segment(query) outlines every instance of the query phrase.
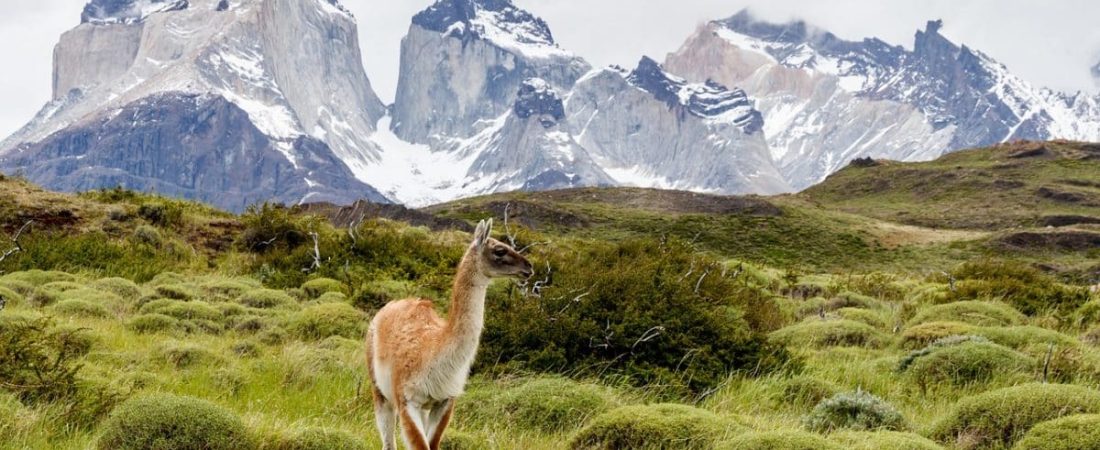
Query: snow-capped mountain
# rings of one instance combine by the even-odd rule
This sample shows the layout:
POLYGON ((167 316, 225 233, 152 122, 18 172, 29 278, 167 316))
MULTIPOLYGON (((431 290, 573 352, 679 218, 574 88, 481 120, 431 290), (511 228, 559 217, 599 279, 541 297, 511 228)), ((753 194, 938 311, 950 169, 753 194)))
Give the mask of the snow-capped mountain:
POLYGON ((468 138, 480 132, 480 126, 499 117, 512 107, 521 82, 530 78, 543 79, 557 90, 568 91, 579 78, 590 69, 589 63, 556 45, 546 22, 514 6, 507 0, 441 0, 413 17, 408 33, 401 43, 401 60, 392 127, 397 136, 412 143, 427 144, 452 138, 468 138))
POLYGON ((236 210, 256 200, 349 202, 359 198, 387 200, 356 176, 378 158, 378 149, 368 138, 384 110, 362 69, 355 19, 334 0, 93 0, 84 8, 82 23, 62 36, 54 55, 54 97, 29 124, 0 144, 0 169, 25 172, 31 180, 55 189, 80 189, 118 185, 187 196, 236 210), (237 166, 242 172, 222 174, 220 170, 237 166))
POLYGON ((931 20, 926 29, 916 33, 913 51, 872 38, 850 42, 799 21, 779 25, 758 20, 745 10, 728 19, 711 22, 700 28, 681 48, 667 57, 666 65, 671 71, 694 80, 711 79, 745 88, 763 114, 769 145, 786 179, 797 189, 812 185, 858 156, 903 160, 927 160, 953 150, 1013 140, 1062 138, 1084 140, 1100 140, 1092 121, 1094 100, 1064 96, 1036 88, 1009 72, 1007 68, 979 51, 955 44, 939 33, 943 22, 931 20))
POLYGON ((382 105, 363 70, 355 19, 337 0, 91 0, 83 9, 80 24, 63 35, 54 52, 53 97, 26 126, 0 143, 0 172, 19 172, 51 189, 82 190, 119 185, 197 199, 237 211, 257 201, 349 203, 360 198, 419 206, 493 192, 607 185, 641 186, 731 194, 788 192, 810 186, 859 156, 922 161, 958 149, 1020 139, 1100 140, 1100 97, 1035 88, 983 53, 947 40, 936 20, 917 33, 912 51, 875 39, 848 41, 802 22, 775 24, 758 20, 745 12, 701 26, 663 65, 645 56, 632 71, 613 66, 594 70, 584 59, 557 45, 547 22, 505 0, 440 0, 414 16, 403 40, 395 104, 382 105))
POLYGON ((764 121, 744 92, 738 89, 730 89, 713 82, 694 84, 666 73, 653 59, 643 57, 634 71, 611 68, 592 72, 577 83, 567 103, 566 111, 578 140, 619 184, 724 193, 779 193, 791 190, 774 165, 762 130, 764 121))

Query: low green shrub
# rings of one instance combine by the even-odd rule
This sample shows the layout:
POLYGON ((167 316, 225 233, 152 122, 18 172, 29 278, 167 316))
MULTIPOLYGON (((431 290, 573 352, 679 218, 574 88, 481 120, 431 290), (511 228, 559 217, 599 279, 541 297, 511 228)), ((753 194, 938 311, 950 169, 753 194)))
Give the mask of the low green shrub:
POLYGON ((1089 300, 1088 289, 1065 285, 1035 268, 1011 261, 988 260, 966 262, 954 270, 953 274, 957 281, 955 290, 950 292, 949 299, 960 300, 983 299, 994 299, 1002 301, 1029 315, 1035 315, 1045 312, 1055 312, 1066 316, 1089 300))
POLYGON ((366 446, 361 439, 350 433, 340 430, 320 428, 307 428, 291 435, 281 437, 272 450, 367 450, 366 446))
POLYGON ((175 202, 151 202, 140 205, 137 211, 138 216, 144 219, 150 223, 159 227, 172 227, 182 225, 184 220, 184 211, 182 206, 175 202))
POLYGON ((923 389, 937 383, 949 383, 956 386, 988 381, 995 376, 1002 376, 1028 373, 1036 364, 1032 358, 1008 348, 994 343, 970 341, 941 347, 915 359, 905 372, 923 389))
POLYGON ((897 368, 897 372, 904 372, 919 358, 927 355, 942 348, 969 342, 987 343, 990 341, 983 336, 965 335, 953 335, 940 338, 919 349, 911 351, 900 359, 897 368))
POLYGON ((906 420, 893 406, 876 396, 864 391, 837 394, 819 403, 803 420, 804 426, 811 431, 822 432, 829 432, 841 429, 864 430, 901 430, 907 428, 906 420))
POLYGON ((892 431, 843 431, 830 434, 829 440, 848 450, 944 450, 941 446, 926 438, 912 433, 892 431))
POLYGON ((489 447, 483 440, 474 435, 460 431, 448 429, 445 433, 440 444, 440 450, 479 450, 489 447))
POLYGON ((49 310, 56 314, 73 317, 83 317, 104 318, 111 315, 110 311, 103 305, 83 300, 63 300, 52 305, 49 310))
POLYGON ((235 299, 246 292, 256 289, 261 288, 263 285, 250 279, 234 278, 213 277, 202 282, 198 287, 204 292, 213 297, 225 300, 235 299))
POLYGON ((197 298, 198 294, 194 289, 189 286, 181 284, 166 284, 157 286, 155 289, 156 294, 163 298, 175 300, 188 301, 197 298))
POLYGON ((325 303, 308 307, 295 313, 288 319, 287 329, 302 340, 320 340, 332 336, 342 336, 355 339, 362 338, 367 323, 367 319, 364 313, 347 304, 325 303))
POLYGON ((1081 336, 1080 339, 1082 342, 1092 346, 1100 346, 1100 325, 1092 328, 1081 336))
POLYGON ((881 329, 888 328, 887 319, 884 314, 879 312, 860 308, 844 307, 835 312, 843 319, 861 322, 876 328, 881 329))
POLYGON ((318 278, 306 282, 301 285, 301 287, 307 296, 312 299, 315 299, 325 293, 334 292, 347 294, 347 292, 344 284, 336 280, 328 278, 318 278))
POLYGON ((240 315, 238 316, 232 316, 228 325, 234 330, 241 333, 257 333, 271 327, 272 323, 271 319, 265 317, 253 315, 240 315))
POLYGON ((176 342, 169 342, 162 345, 159 351, 161 357, 171 365, 177 368, 188 368, 198 365, 207 364, 219 360, 218 356, 204 347, 195 344, 176 342))
POLYGON ((948 321, 961 322, 981 326, 1000 326, 1017 325, 1024 321, 1026 317, 1018 311, 1004 303, 988 301, 960 301, 952 303, 931 306, 920 311, 908 322, 909 326, 932 322, 943 322, 948 321))
POLYGON ((236 342, 232 345, 231 349, 233 353, 241 357, 255 357, 262 354, 262 346, 253 340, 244 340, 236 342))
POLYGON ((368 310, 377 310, 392 301, 418 297, 418 289, 413 282, 405 280, 400 281, 386 278, 367 281, 353 294, 352 301, 357 308, 368 310))
POLYGON ((64 272, 56 271, 46 271, 35 269, 24 271, 11 273, 3 276, 2 280, 7 281, 13 281, 22 282, 37 287, 50 283, 63 281, 68 282, 73 282, 77 280, 76 276, 64 272))
POLYGON ((316 303, 349 303, 349 299, 345 294, 337 292, 327 292, 317 297, 314 301, 316 303))
POLYGON ((973 333, 987 338, 996 343, 1016 349, 1023 349, 1030 346, 1054 344, 1060 347, 1076 346, 1078 342, 1072 337, 1049 329, 1033 326, 1012 326, 1008 327, 984 327, 976 329, 973 333))
POLYGON ((839 389, 835 384, 816 377, 804 375, 799 375, 781 381, 782 388, 776 400, 783 404, 791 404, 806 407, 811 407, 816 405, 825 399, 833 396, 838 393, 839 389))
POLYGON ((1081 386, 1053 384, 1027 384, 985 392, 961 399, 951 410, 930 428, 928 436, 944 444, 986 449, 1009 447, 1023 436, 1036 424, 1061 417, 1084 413, 1100 413, 1100 392, 1081 386))
POLYGON ((577 450, 606 450, 636 448, 655 449, 695 449, 710 448, 723 437, 745 431, 744 427, 735 424, 708 411, 680 404, 654 404, 650 405, 635 405, 620 407, 596 416, 570 440, 570 448, 577 450))
POLYGON ((769 432, 759 432, 747 433, 715 446, 716 450, 839 450, 843 448, 816 434, 800 431, 771 431, 769 432))
POLYGON ((163 238, 160 232, 157 228, 144 224, 136 227, 131 236, 131 241, 138 245, 145 245, 154 248, 160 248, 163 243, 163 238))
POLYGON ((29 421, 26 408, 17 398, 4 392, 0 392, 0 441, 10 441, 22 430, 30 428, 25 422, 29 421))
POLYGON ((788 346, 819 346, 847 346, 880 347, 884 345, 890 340, 890 336, 865 323, 848 320, 823 320, 812 318, 800 323, 783 328, 769 334, 769 340, 788 346))
POLYGON ((532 429, 547 433, 554 433, 578 428, 590 418, 615 406, 617 402, 613 390, 599 385, 577 382, 566 378, 552 377, 540 377, 526 380, 499 392, 482 402, 459 401, 460 416, 470 417, 485 423, 505 423, 517 429, 532 429))
POLYGON ((0 277, 0 287, 8 289, 24 297, 32 293, 36 286, 25 281, 14 279, 9 279, 0 277))
POLYGON ((136 283, 124 278, 113 277, 100 279, 92 283, 92 287, 100 291, 112 293, 125 301, 132 301, 140 297, 142 292, 140 287, 136 283))
POLYGON ((249 432, 239 417, 231 411, 212 403, 203 400, 166 394, 150 394, 133 398, 124 402, 113 411, 102 427, 103 431, 97 445, 100 450, 135 450, 158 449, 189 450, 247 450, 256 446, 249 432))
POLYGON ((1078 327, 1085 327, 1100 324, 1100 300, 1094 300, 1086 303, 1079 307, 1073 314, 1073 320, 1078 327))
POLYGON ((1013 448, 1017 450, 1075 450, 1100 448, 1100 414, 1084 414, 1068 416, 1040 423, 1031 428, 1013 448))
POLYGON ((163 314, 155 313, 150 314, 141 314, 134 317, 126 324, 132 330, 139 333, 156 333, 182 330, 183 326, 178 319, 163 314))
POLYGON ((14 307, 20 305, 24 300, 24 296, 6 287, 0 286, 0 310, 14 307))
POLYGON ((72 290, 76 290, 85 288, 85 285, 75 281, 54 281, 40 286, 41 289, 48 290, 53 292, 59 294, 72 290))
POLYGON ((161 314, 176 318, 182 320, 191 320, 193 319, 220 322, 224 320, 224 316, 220 310, 205 302, 194 301, 190 302, 163 299, 150 302, 142 306, 138 311, 143 314, 150 314, 154 313, 161 314))
POLYGON ((978 328, 972 325, 960 322, 937 322, 939 321, 919 324, 906 329, 901 334, 901 339, 898 346, 907 349, 918 349, 923 348, 935 341, 944 338, 952 336, 957 336, 968 335, 978 328))
POLYGON ((236 302, 249 307, 265 309, 276 308, 293 308, 297 307, 297 302, 289 295, 283 291, 271 289, 253 289, 237 297, 236 302))

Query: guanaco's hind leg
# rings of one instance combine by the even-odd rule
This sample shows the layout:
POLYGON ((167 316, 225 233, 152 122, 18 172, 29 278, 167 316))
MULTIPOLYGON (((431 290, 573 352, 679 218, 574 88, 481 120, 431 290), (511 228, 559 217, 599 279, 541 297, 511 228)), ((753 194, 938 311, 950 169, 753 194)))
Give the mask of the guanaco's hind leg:
POLYGON ((397 412, 399 416, 399 422, 403 435, 407 450, 431 450, 428 444, 426 430, 425 418, 421 406, 400 398, 397 402, 397 412))
POLYGON ((439 450, 443 434, 449 423, 451 417, 453 413, 455 400, 449 399, 434 407, 429 415, 430 450, 439 450))
POLYGON ((381 437, 383 450, 397 450, 395 436, 396 416, 393 403, 386 400, 385 398, 377 388, 373 388, 374 410, 376 423, 381 437))

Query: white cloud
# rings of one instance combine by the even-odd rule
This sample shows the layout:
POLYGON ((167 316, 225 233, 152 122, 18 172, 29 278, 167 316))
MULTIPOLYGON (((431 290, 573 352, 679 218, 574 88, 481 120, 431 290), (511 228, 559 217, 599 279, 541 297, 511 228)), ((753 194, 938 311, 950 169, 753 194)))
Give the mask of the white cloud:
MULTIPOLYGON (((945 20, 944 35, 989 54, 1032 83, 1064 90, 1092 90, 1088 67, 1100 57, 1100 28, 1093 23, 1100 14, 1100 3, 1090 0, 1061 0, 1041 2, 1026 0, 820 0, 516 0, 517 4, 546 19, 560 44, 599 66, 610 64, 633 66, 643 53, 662 61, 665 54, 676 49, 701 22, 732 15, 745 6, 770 20, 787 20, 797 16, 849 40, 875 36, 893 44, 911 47, 914 32, 932 18, 945 20)), ((4 56, 7 66, 0 74, 0 136, 9 134, 25 123, 50 96, 52 48, 63 31, 77 24, 84 0, 37 0, 33 2, 9 2, 0 18, 0 42, 8 43, 4 56)), ((358 16, 365 68, 381 98, 391 102, 396 88, 400 40, 406 32, 413 14, 430 4, 432 0, 342 0, 358 16)))

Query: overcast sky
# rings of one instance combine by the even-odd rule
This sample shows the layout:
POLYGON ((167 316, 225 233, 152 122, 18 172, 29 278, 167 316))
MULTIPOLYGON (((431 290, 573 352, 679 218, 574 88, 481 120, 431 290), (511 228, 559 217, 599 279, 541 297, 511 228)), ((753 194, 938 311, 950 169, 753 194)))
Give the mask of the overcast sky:
MULTIPOLYGON (((665 54, 676 49, 701 22, 729 16, 748 6, 761 17, 783 21, 798 17, 850 40, 871 36, 911 48, 914 32, 931 19, 944 19, 943 35, 992 55, 1031 83, 1069 91, 1084 90, 1095 91, 1087 67, 1100 59, 1100 2, 1093 0, 745 0, 515 0, 517 4, 547 20, 560 45, 588 59, 595 66, 614 64, 633 66, 643 53, 662 61, 665 54)), ((7 1, 0 19, 0 42, 4 42, 6 67, 0 68, 0 136, 7 136, 25 123, 50 97, 52 48, 63 31, 77 25, 84 0, 7 1)), ((430 4, 433 0, 342 0, 358 17, 366 70, 378 94, 387 102, 392 100, 396 84, 400 41, 413 14, 430 4)))

